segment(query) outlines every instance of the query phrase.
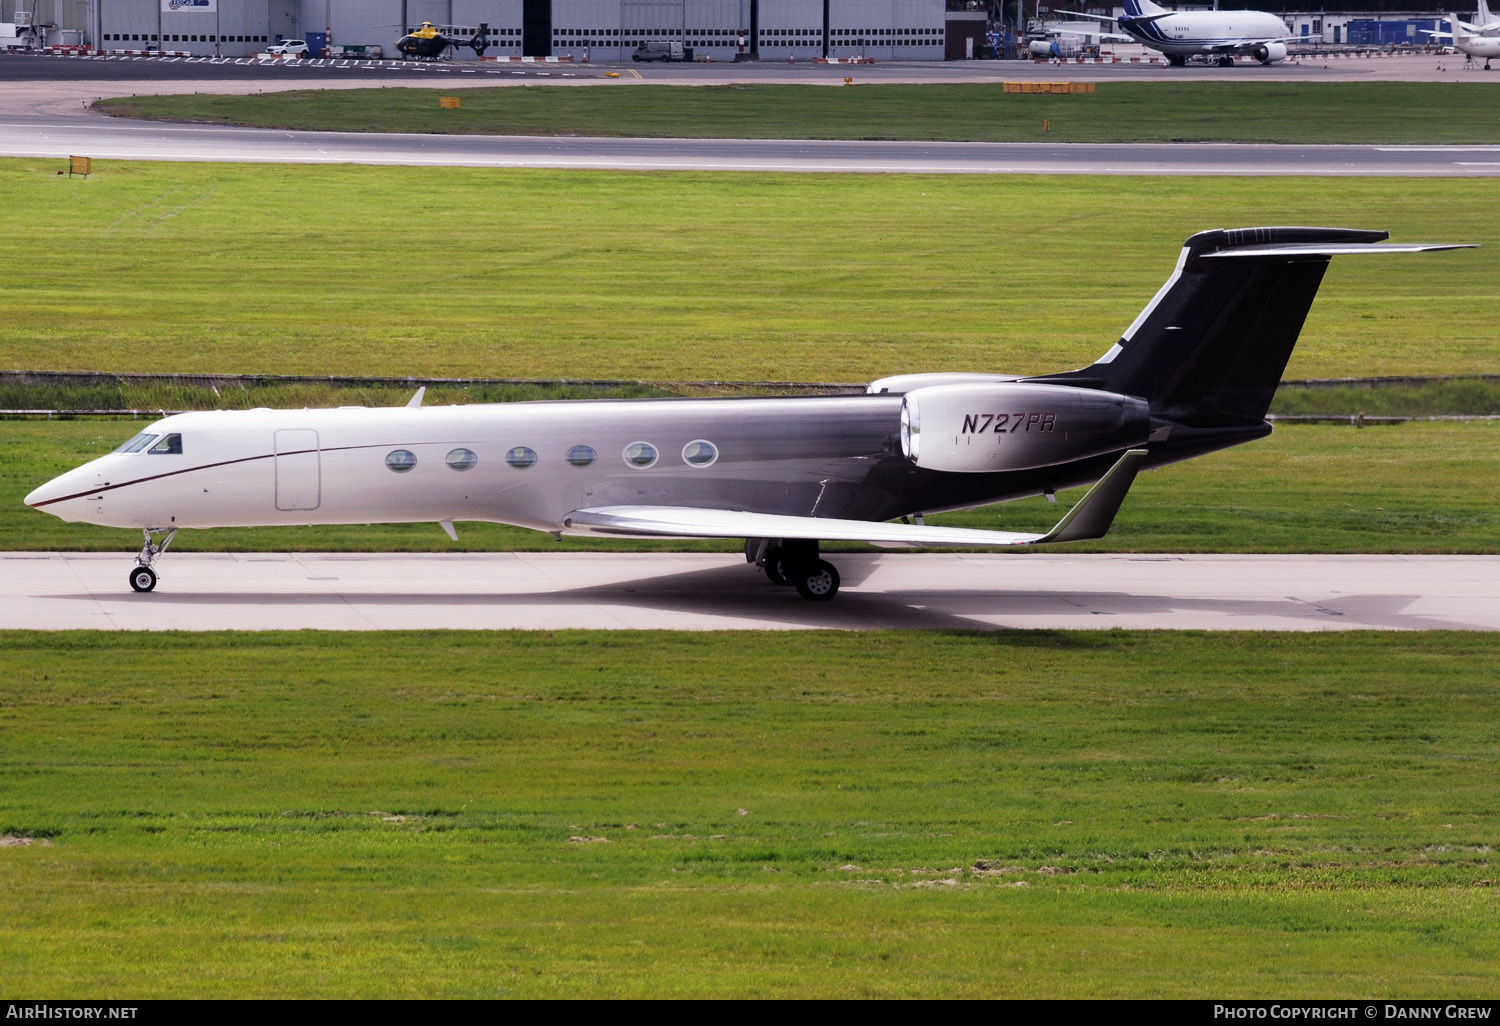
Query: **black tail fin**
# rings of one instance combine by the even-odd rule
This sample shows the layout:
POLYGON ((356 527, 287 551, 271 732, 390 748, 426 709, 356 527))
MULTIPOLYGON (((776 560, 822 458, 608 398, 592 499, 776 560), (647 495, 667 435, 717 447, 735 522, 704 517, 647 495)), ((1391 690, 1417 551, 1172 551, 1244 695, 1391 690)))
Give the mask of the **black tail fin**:
POLYGON ((1415 246, 1374 247, 1389 236, 1387 232, 1315 227, 1269 227, 1204 231, 1188 238, 1172 276, 1110 351, 1096 363, 1080 370, 1030 379, 1106 390, 1148 399, 1154 417, 1184 425, 1231 428, 1261 424, 1332 255, 1341 253, 1420 248, 1415 246))

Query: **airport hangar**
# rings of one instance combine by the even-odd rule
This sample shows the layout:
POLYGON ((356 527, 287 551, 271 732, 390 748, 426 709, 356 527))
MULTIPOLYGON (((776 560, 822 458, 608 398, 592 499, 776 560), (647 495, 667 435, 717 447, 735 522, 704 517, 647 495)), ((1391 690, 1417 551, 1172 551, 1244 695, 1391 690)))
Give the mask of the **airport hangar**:
MULTIPOLYGON (((488 57, 555 56, 604 61, 628 60, 640 42, 655 39, 679 40, 699 58, 730 61, 742 50, 767 60, 868 57, 879 60, 939 60, 972 56, 989 25, 984 9, 948 12, 946 0, 336 0, 0 0, 0 22, 15 20, 15 12, 35 10, 35 25, 50 25, 47 42, 71 42, 115 50, 161 50, 213 55, 230 56, 248 56, 282 39, 305 39, 316 54, 326 46, 378 45, 391 58, 396 38, 427 20, 454 37, 468 38, 482 25, 487 26, 488 57)), ((454 60, 474 59, 473 51, 455 47, 454 60)))

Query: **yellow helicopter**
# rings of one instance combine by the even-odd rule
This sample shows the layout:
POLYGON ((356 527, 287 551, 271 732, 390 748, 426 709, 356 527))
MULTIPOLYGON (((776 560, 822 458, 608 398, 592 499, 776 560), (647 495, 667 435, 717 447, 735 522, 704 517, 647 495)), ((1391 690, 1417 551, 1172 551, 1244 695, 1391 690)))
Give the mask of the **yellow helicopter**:
POLYGON ((444 35, 430 22, 423 22, 420 28, 401 37, 395 44, 397 50, 406 58, 436 60, 450 47, 464 46, 472 48, 479 57, 489 46, 487 35, 488 23, 482 23, 472 37, 467 40, 454 38, 444 35))

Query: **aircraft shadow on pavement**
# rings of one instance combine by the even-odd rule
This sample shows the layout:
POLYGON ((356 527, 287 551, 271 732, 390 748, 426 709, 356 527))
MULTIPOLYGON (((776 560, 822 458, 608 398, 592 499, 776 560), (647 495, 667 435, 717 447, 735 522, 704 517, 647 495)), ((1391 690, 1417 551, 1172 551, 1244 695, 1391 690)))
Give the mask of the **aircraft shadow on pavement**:
POLYGON ((835 600, 825 603, 805 601, 792 588, 772 585, 758 570, 737 564, 546 591, 501 592, 478 580, 473 590, 451 589, 439 593, 342 590, 334 578, 325 593, 215 593, 194 582, 194 591, 159 590, 149 595, 59 595, 55 598, 100 602, 127 608, 273 606, 307 611, 309 619, 302 626, 317 628, 316 610, 338 612, 342 621, 362 607, 408 607, 415 611, 446 607, 491 609, 497 615, 480 626, 489 629, 510 627, 504 610, 520 608, 550 610, 562 619, 569 608, 579 611, 569 627, 619 627, 606 611, 610 606, 677 614, 681 622, 662 627, 734 627, 737 620, 795 628, 868 629, 1007 629, 1044 623, 1055 628, 1058 618, 1095 619, 1089 626, 1103 626, 1117 616, 1137 626, 1144 617, 1158 622, 1150 626, 1190 629, 1234 628, 1237 621, 1273 619, 1345 629, 1475 629, 1475 625, 1405 612, 1423 596, 1412 594, 1344 595, 1334 599, 1202 597, 1094 589, 1082 591, 1034 583, 1015 573, 996 579, 993 589, 951 588, 909 588, 888 592, 858 590, 878 569, 878 557, 849 558, 837 558, 843 587, 835 600), (1174 623, 1174 614, 1190 619, 1190 623, 1174 623))

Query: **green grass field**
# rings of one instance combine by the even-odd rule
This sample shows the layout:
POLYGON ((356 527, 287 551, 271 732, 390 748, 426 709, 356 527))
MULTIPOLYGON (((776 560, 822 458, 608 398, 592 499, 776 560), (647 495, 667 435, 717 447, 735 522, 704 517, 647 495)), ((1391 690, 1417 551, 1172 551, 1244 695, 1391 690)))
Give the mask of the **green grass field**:
MULTIPOLYGON (((1500 467, 1500 422, 1420 423, 1360 428, 1334 425, 1279 425, 1271 438, 1141 475, 1107 538, 1068 546, 1070 551, 1211 552, 1349 552, 1500 553, 1500 505, 1495 502, 1496 467, 1500 467)), ((0 421, 0 449, 9 455, 0 465, 0 550, 115 550, 124 553, 140 548, 140 532, 66 523, 21 503, 25 493, 60 473, 114 448, 141 427, 141 421, 0 421)), ((172 551, 438 551, 662 549, 735 551, 738 543, 564 539, 518 528, 465 523, 455 545, 434 524, 236 529, 182 532, 172 551)), ((1020 531, 1046 531, 1083 492, 1075 490, 1053 506, 1040 497, 931 518, 932 523, 1020 531)))
MULTIPOLYGON (((142 96, 98 101, 98 108, 115 115, 309 130, 530 135, 573 134, 611 136, 1094 142, 1236 141, 1294 143, 1490 143, 1500 130, 1491 83, 1103 82, 1093 95, 1006 95, 1001 84, 857 85, 853 88, 799 85, 654 86, 622 82, 593 87, 515 87, 462 89, 459 110, 439 110, 440 89, 317 90, 253 95, 142 96)), ((1054 78, 1067 81, 1069 70, 1059 67, 1054 78)))
POLYGON ((56 160, 0 160, 0 184, 9 198, 5 318, 0 323, 0 366, 13 369, 640 379, 861 381, 916 369, 1039 373, 1078 366, 1100 356, 1168 277, 1183 238, 1214 226, 1320 223, 1391 229, 1396 239, 1489 243, 1477 251, 1337 260, 1329 272, 1287 376, 1490 373, 1500 366, 1500 295, 1487 284, 1500 276, 1495 232, 1470 217, 1475 185, 1461 180, 1188 178, 637 173, 99 162, 89 180, 58 176, 56 160))
MULTIPOLYGON (((672 996, 1489 997, 1496 986, 1496 638, 1480 634, 913 633, 909 634, 0 634, 0 993, 39 996, 179 997, 672 996)), ((1313 222, 1390 228, 1398 239, 1489 242, 1481 251, 1335 263, 1288 376, 1495 373, 1497 240, 1472 222, 1473 183, 1452 181, 704 175, 97 162, 88 181, 56 176, 58 161, 3 160, 9 230, 0 368, 634 379, 857 380, 908 370, 1048 371, 1092 361, 1166 279, 1183 237, 1205 227, 1313 222)), ((1497 552, 1500 521, 1493 495, 1500 424, 1279 428, 1272 439, 1141 477, 1102 550, 1497 552)), ((138 536, 58 522, 19 503, 36 483, 118 444, 138 423, 10 421, 0 425, 0 549, 136 549, 138 536)), ((873 130, 855 105, 887 103, 892 130, 947 120, 862 87, 794 98, 687 90, 577 90, 592 124, 693 123, 729 102, 755 120, 873 130)), ((464 524, 456 547, 432 525, 186 533, 173 549, 428 550, 558 546, 545 535, 464 524)), ((1409 131, 1494 141, 1485 87, 1456 85, 1347 110, 1338 132, 1409 131)), ((1014 133, 1050 115, 1060 141, 1131 117, 1109 93, 966 109, 961 122, 1014 133)), ((1325 132, 1294 87, 1206 102, 1181 131, 1217 132, 1239 112, 1240 131, 1325 132)), ((1060 509, 1033 500, 944 521, 1017 530, 1050 525, 1060 509)), ((531 104, 534 131, 556 131, 568 97, 514 89, 507 118, 531 104)), ((462 118, 499 124, 486 94, 466 92, 462 118)))
POLYGON ((1488 997, 1500 983, 1495 781, 1500 639, 1478 634, 915 633, 911 634, 486 634, 0 634, 0 991, 44 997, 455 996, 1488 997))

